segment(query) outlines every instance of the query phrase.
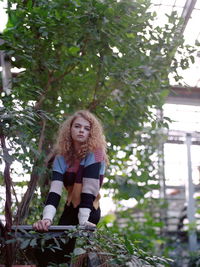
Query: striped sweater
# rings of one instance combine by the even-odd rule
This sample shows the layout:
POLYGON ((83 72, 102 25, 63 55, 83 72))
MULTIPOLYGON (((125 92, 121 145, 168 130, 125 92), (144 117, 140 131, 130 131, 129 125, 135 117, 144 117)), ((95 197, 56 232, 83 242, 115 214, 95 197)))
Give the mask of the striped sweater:
POLYGON ((105 163, 103 154, 101 150, 96 150, 95 152, 91 152, 87 154, 85 158, 81 160, 76 160, 72 166, 67 163, 63 156, 57 155, 55 158, 53 165, 52 179, 50 189, 43 212, 43 219, 48 219, 53 220, 58 205, 61 197, 63 185, 68 192, 67 203, 69 205, 72 203, 74 207, 79 206, 79 212, 78 214, 79 224, 83 224, 88 221, 91 211, 93 207, 98 202, 99 198, 99 191, 102 184, 105 170, 105 163))

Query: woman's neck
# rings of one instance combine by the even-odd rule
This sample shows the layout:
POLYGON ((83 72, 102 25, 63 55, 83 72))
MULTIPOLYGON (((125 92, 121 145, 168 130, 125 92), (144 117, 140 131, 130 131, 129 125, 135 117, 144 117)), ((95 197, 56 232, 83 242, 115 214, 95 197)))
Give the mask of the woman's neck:
POLYGON ((76 153, 78 153, 79 152, 81 147, 80 143, 74 142, 73 144, 75 152, 76 153))

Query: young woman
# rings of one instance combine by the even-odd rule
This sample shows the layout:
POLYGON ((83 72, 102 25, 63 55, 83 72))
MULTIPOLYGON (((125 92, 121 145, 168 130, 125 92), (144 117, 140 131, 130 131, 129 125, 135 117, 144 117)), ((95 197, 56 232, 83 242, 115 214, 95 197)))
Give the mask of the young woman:
MULTIPOLYGON (((33 226, 36 231, 48 231, 48 227, 52 224, 61 195, 63 186, 65 187, 68 192, 66 203, 63 213, 59 221, 59 225, 95 225, 99 222, 100 216, 99 200, 100 198, 99 191, 102 184, 105 170, 105 165, 108 161, 106 150, 106 143, 101 124, 97 118, 93 114, 86 110, 78 111, 65 121, 64 121, 59 130, 57 142, 55 147, 56 155, 53 165, 53 171, 51 185, 50 189, 43 212, 43 216, 42 220, 37 221, 33 226)), ((72 239, 65 250, 68 253, 72 252, 76 241, 72 239)))

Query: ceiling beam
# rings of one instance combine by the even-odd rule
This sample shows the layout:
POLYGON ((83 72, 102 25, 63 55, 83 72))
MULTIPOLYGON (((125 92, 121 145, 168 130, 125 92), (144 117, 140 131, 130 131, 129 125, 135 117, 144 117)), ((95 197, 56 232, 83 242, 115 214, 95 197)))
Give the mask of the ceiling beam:
POLYGON ((174 104, 197 105, 199 106, 200 104, 200 88, 198 87, 189 87, 173 86, 172 88, 171 86, 170 92, 166 100, 166 103, 174 104))
POLYGON ((183 33, 191 16, 193 10, 197 1, 198 0, 187 0, 183 9, 181 16, 183 19, 183 24, 181 29, 181 33, 183 33))

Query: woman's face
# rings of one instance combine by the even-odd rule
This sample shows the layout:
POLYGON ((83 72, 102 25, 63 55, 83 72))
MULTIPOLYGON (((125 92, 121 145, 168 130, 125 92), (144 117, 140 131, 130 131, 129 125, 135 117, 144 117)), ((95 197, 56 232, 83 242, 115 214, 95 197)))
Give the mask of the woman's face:
POLYGON ((89 122, 85 119, 81 117, 79 117, 74 120, 74 121, 71 128, 71 136, 74 143, 75 144, 77 145, 83 143, 87 141, 89 136, 91 127, 89 122))

